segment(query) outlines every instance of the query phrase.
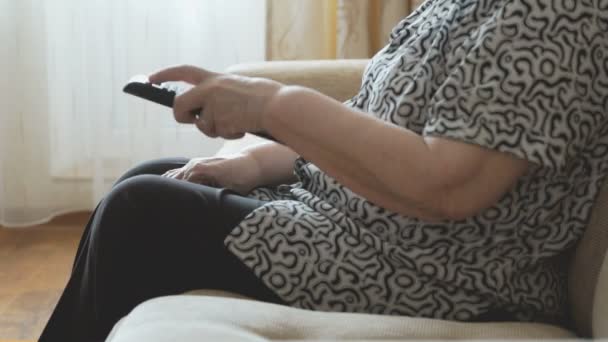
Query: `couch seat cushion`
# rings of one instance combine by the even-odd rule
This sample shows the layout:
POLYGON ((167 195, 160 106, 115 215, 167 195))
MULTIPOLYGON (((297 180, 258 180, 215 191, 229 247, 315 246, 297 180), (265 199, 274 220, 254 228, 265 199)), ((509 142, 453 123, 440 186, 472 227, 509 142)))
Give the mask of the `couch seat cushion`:
POLYGON ((555 326, 529 323, 463 323, 430 319, 360 314, 315 312, 240 298, 225 293, 211 292, 202 292, 202 294, 190 294, 157 298, 148 301, 138 306, 116 326, 108 342, 157 341, 177 340, 182 341, 233 340, 248 341, 273 340, 321 340, 344 339, 370 340, 381 339, 540 339, 575 338, 572 332, 555 326))

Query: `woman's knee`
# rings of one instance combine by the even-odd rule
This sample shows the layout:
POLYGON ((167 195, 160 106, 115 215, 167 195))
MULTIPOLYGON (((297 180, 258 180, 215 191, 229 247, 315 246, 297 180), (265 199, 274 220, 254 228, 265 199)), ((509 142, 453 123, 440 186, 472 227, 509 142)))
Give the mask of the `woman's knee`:
POLYGON ((162 178, 157 175, 149 174, 133 174, 117 183, 104 198, 105 205, 106 207, 119 208, 134 206, 134 205, 140 207, 145 200, 153 200, 155 196, 151 194, 159 194, 162 183, 168 179, 162 178))
POLYGON ((145 174, 130 177, 117 184, 106 196, 103 201, 104 211, 118 212, 122 215, 132 215, 164 217, 176 214, 187 215, 200 214, 201 210, 210 207, 210 199, 192 184, 187 182, 167 178, 156 175, 145 174))
POLYGON ((130 169, 119 178, 114 185, 115 186, 130 178, 141 175, 161 175, 170 170, 179 168, 184 166, 190 159, 179 157, 174 158, 167 158, 157 159, 149 161, 143 162, 130 169))
POLYGON ((101 235, 108 236, 120 235, 126 233, 132 233, 141 227, 146 226, 150 226, 151 222, 146 222, 146 215, 158 209, 158 200, 162 195, 160 189, 162 182, 168 180, 155 175, 136 175, 122 181, 114 186, 102 201, 95 215, 96 222, 92 228, 94 235, 98 237, 101 235), (132 232, 125 232, 124 229, 130 230, 132 232))
POLYGON ((205 217, 211 207, 210 199, 196 190, 192 185, 185 182, 152 175, 138 175, 125 180, 115 186, 103 200, 96 215, 98 220, 97 224, 92 227, 93 233, 98 243, 109 244, 135 236, 147 236, 149 240, 154 240, 153 236, 170 238, 171 234, 177 236, 185 232, 191 235, 188 231, 191 227, 203 224, 200 219, 205 217))

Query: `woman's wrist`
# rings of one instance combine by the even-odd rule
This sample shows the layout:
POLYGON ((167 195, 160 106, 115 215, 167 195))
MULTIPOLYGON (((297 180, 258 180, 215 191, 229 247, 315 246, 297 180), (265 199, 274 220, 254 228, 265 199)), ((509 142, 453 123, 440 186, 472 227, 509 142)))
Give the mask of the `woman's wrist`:
POLYGON ((273 136, 272 128, 280 115, 286 111, 285 105, 289 105, 290 99, 303 88, 299 86, 285 85, 281 85, 280 87, 273 95, 267 103, 262 113, 260 124, 262 130, 273 136))
POLYGON ((270 186, 279 184, 290 183, 296 180, 293 171, 295 161, 298 155, 287 147, 273 142, 266 142, 245 149, 241 151, 247 158, 251 158, 250 164, 254 168, 255 175, 257 182, 257 186, 261 186, 266 185, 270 186))
POLYGON ((248 148, 236 154, 234 158, 237 160, 237 163, 242 170, 243 171, 239 172, 241 179, 235 179, 235 182, 240 182, 242 187, 251 190, 262 185, 263 182, 262 177, 262 173, 261 166, 259 162, 254 155, 248 148))

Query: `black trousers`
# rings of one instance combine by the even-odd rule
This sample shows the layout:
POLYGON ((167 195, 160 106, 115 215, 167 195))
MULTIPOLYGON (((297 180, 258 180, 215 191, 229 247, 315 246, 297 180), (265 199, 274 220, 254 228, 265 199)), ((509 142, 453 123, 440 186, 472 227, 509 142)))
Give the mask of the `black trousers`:
POLYGON ((127 172, 99 204, 88 222, 77 252, 71 276, 59 301, 39 340, 43 342, 104 341, 115 323, 141 302, 154 297, 176 294, 195 289, 217 289, 230 291, 268 302, 283 304, 280 298, 263 284, 242 262, 224 248, 223 239, 249 213, 264 203, 226 190, 160 177, 165 171, 183 166, 189 160, 182 158, 152 161, 141 165, 127 172))

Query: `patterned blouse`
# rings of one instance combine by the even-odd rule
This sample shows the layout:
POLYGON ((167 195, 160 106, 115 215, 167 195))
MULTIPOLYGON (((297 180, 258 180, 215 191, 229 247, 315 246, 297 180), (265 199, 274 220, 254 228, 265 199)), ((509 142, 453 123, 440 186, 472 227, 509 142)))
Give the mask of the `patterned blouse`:
POLYGON ((359 196, 308 161, 298 159, 295 168, 299 183, 255 190, 249 196, 270 201, 246 217, 226 239, 227 247, 288 304, 305 309, 415 316, 459 320, 476 320, 496 312, 512 320, 558 322, 565 320, 567 299, 565 252, 574 246, 585 230, 596 197, 608 169, 608 5, 603 1, 581 0, 429 0, 393 30, 389 43, 372 59, 365 72, 360 92, 345 104, 422 135, 458 140, 511 154, 529 161, 533 167, 496 204, 472 217, 458 221, 432 223, 391 212, 359 196))

